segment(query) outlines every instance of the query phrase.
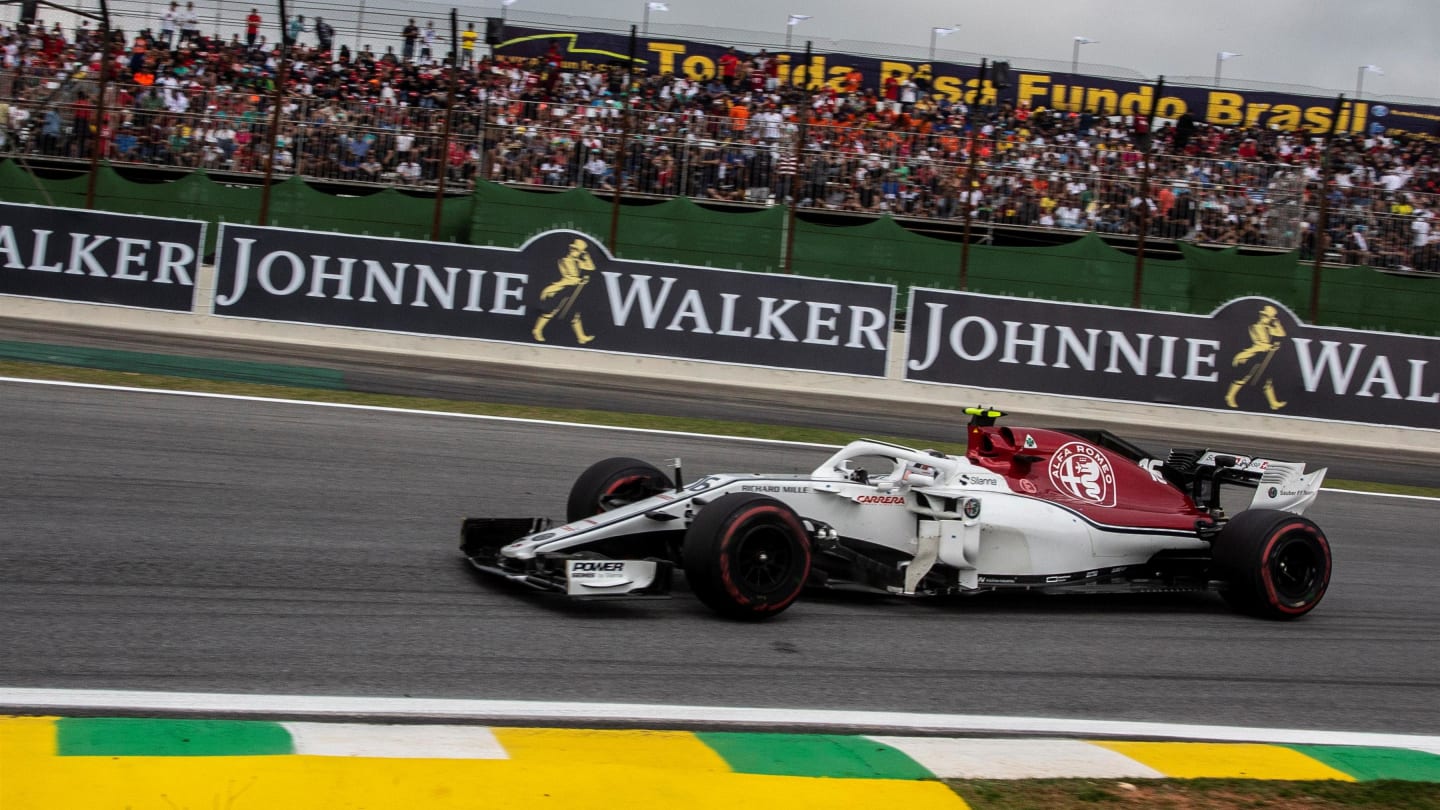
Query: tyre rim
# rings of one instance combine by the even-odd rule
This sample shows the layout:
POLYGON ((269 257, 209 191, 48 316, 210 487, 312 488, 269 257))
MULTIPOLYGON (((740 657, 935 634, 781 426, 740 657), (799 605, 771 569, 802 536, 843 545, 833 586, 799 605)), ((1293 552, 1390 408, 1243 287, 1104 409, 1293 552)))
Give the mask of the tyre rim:
POLYGON ((778 526, 759 526, 746 531, 735 546, 732 571, 737 582, 748 592, 759 594, 768 594, 781 589, 789 583, 795 559, 794 544, 789 532, 778 526))
POLYGON ((1279 545, 1271 555, 1268 566, 1271 581, 1277 594, 1288 603, 1304 601, 1312 595, 1321 580, 1323 564, 1321 555, 1312 543, 1306 542, 1307 538, 1297 536, 1288 538, 1279 545))

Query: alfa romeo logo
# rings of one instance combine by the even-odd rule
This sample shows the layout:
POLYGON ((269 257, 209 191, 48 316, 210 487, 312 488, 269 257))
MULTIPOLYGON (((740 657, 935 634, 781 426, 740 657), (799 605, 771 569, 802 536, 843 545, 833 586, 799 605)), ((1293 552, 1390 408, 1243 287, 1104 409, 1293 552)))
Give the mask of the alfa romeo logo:
POLYGON ((1048 467, 1050 480, 1057 490, 1079 500, 1101 506, 1110 507, 1116 504, 1115 474, 1108 460, 1099 449, 1081 442, 1070 442, 1057 449, 1051 458, 1048 467))

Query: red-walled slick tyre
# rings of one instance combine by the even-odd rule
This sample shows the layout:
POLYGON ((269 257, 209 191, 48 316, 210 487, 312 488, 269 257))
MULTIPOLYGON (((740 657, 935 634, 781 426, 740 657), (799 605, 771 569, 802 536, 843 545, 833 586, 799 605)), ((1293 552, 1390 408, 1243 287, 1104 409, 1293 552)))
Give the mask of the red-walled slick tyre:
POLYGON ((614 457, 597 462, 582 473, 573 484, 567 501, 566 514, 567 522, 572 522, 601 513, 622 505, 639 501, 672 488, 672 483, 665 473, 648 463, 634 458, 614 457))
POLYGON ((1241 512, 1226 525, 1214 543, 1213 555, 1218 576, 1226 582, 1220 593, 1235 610, 1264 618, 1293 620, 1311 611, 1322 599, 1328 587, 1331 571, 1331 551, 1323 531, 1312 521, 1302 516, 1283 511, 1258 509, 1241 512))
POLYGON ((757 621, 776 616, 796 600, 807 579, 811 564, 811 548, 808 534, 800 518, 788 505, 771 497, 750 493, 731 493, 703 507, 686 532, 683 549, 683 567, 691 589, 702 603, 721 615, 740 620, 757 621))

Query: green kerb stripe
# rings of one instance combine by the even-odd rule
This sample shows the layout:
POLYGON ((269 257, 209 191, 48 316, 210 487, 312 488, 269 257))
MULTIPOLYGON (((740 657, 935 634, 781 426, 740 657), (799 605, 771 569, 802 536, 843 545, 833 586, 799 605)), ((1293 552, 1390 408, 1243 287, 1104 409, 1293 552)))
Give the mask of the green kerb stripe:
POLYGON ((846 778, 868 778, 918 780, 937 778, 930 771, 897 749, 863 737, 835 735, 700 732, 696 736, 725 760, 735 772, 764 775, 846 778))
POLYGON ((1289 745, 1292 749, 1363 781, 1384 780, 1396 780, 1440 782, 1440 756, 1416 750, 1363 747, 1308 745, 1289 745))
POLYGON ((56 722, 57 747, 59 756, 238 756, 294 754, 293 740, 287 730, 278 723, 259 721, 215 720, 172 720, 125 718, 62 718, 56 722))
POLYGON ((0 341, 0 359, 55 364, 116 371, 194 378, 340 390, 345 389, 343 372, 331 369, 268 363, 192 357, 130 351, 73 347, 12 341, 0 341))

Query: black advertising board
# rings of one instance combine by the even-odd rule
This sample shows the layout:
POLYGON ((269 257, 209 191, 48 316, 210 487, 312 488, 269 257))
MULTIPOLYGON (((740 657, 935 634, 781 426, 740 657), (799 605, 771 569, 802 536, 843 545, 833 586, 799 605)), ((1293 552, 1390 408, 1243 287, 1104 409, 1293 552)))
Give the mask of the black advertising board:
POLYGON ((1204 316, 1002 297, 916 288, 911 293, 905 367, 906 380, 981 388, 1434 429, 1440 429, 1440 339, 1305 325, 1280 303, 1261 298, 1239 298, 1204 316))
MULTIPOLYGON (((862 73, 862 88, 882 88, 884 78, 895 74, 928 85, 932 94, 970 105, 1020 105, 1069 112, 1132 116, 1153 110, 1157 118, 1174 119, 1188 112, 1198 121, 1214 125, 1360 134, 1410 135, 1432 140, 1440 137, 1440 106, 1405 101, 1385 102, 1345 100, 1334 119, 1335 96, 1224 87, 1166 85, 1164 95, 1155 99, 1153 83, 1057 71, 1013 69, 1009 87, 997 88, 992 78, 981 82, 979 64, 882 58, 824 50, 823 46, 805 63, 803 49, 780 54, 778 78, 782 86, 830 87, 842 93, 852 70, 862 73)), ((495 47, 501 57, 544 58, 552 44, 559 48, 565 69, 591 69, 628 60, 628 37, 618 33, 543 29, 506 25, 506 40, 495 47)), ((671 73, 704 82, 719 76, 718 64, 728 45, 652 35, 639 39, 635 60, 651 74, 671 73)))
POLYGON ((519 250, 222 224, 217 251, 216 315, 496 341, 869 376, 886 375, 895 290, 893 286, 613 259, 599 242, 574 230, 540 233, 519 250))
POLYGON ((188 312, 193 306, 194 285, 204 240, 204 222, 0 202, 0 294, 188 312))

